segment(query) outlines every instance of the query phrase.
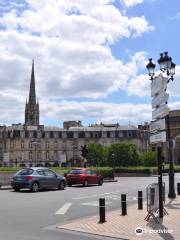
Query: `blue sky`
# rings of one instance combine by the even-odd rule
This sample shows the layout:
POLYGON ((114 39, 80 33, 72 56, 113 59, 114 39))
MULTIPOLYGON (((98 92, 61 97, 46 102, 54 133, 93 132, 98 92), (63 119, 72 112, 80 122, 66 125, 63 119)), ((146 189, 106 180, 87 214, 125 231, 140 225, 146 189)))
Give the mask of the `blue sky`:
POLYGON ((175 80, 169 84, 168 89, 170 94, 169 105, 171 109, 180 109, 180 60, 178 46, 180 39, 180 4, 178 0, 169 1, 161 0, 59 0, 0 0, 0 105, 1 109, 0 124, 24 123, 24 109, 25 101, 28 96, 32 59, 35 58, 36 89, 40 104, 40 120, 42 124, 61 126, 63 121, 70 120, 81 120, 85 126, 97 122, 118 122, 122 124, 141 124, 151 120, 151 111, 150 84, 145 66, 150 56, 156 62, 161 52, 168 51, 176 65, 176 71, 175 80))

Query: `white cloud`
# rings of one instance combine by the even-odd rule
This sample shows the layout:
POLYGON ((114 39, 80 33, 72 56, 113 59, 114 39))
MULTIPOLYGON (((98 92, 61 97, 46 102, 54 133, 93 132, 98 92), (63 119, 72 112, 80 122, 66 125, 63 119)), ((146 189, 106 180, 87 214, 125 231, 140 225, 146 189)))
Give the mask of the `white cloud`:
MULTIPOLYGON (((134 95, 142 97, 150 97, 150 84, 149 77, 146 73, 146 75, 140 74, 142 75, 137 75, 130 80, 127 85, 127 89, 128 95, 134 95)), ((176 66, 176 73, 174 77, 174 80, 169 82, 169 83, 167 86, 167 92, 168 92, 170 96, 169 101, 171 98, 172 97, 180 97, 180 91, 179 93, 180 85, 180 66, 176 66)), ((159 71, 155 73, 156 76, 161 72, 159 71)), ((167 77, 166 73, 164 76, 167 77)), ((144 65, 145 67, 145 64, 144 65)))
POLYGON ((136 5, 144 2, 144 0, 121 0, 127 8, 132 7, 136 5))
POLYGON ((150 96, 150 84, 149 77, 146 75, 139 75, 137 76, 130 81, 127 88, 128 95, 134 95, 142 97, 150 96))
MULTIPOLYGON (((1 27, 0 34, 0 90, 5 92, 15 90, 17 96, 22 96, 25 103, 25 96, 28 96, 29 82, 31 66, 31 59, 35 57, 35 63, 37 94, 40 99, 47 99, 51 100, 66 99, 73 97, 85 97, 93 99, 106 96, 121 89, 126 90, 127 84, 130 78, 142 68, 140 62, 144 61, 145 53, 137 53, 126 63, 114 58, 109 46, 122 38, 133 38, 141 35, 146 32, 151 31, 153 27, 148 23, 145 17, 129 17, 122 13, 112 4, 113 0, 75 0, 27 0, 21 5, 17 5, 15 1, 10 1, 8 5, 4 5, 5 11, 0 18, 0 23, 1 27)), ((6 101, 6 106, 9 110, 9 115, 12 110, 11 103, 11 99, 9 99, 9 105, 6 101)), ((17 108, 22 109, 25 105, 17 100, 17 108)), ((4 100, 0 94, 0 101, 4 100)))
POLYGON ((69 120, 85 120, 90 119, 94 121, 101 122, 118 122, 122 124, 130 122, 134 124, 141 123, 151 120, 151 105, 145 104, 133 104, 129 103, 121 104, 110 103, 100 102, 86 102, 66 101, 62 101, 58 104, 57 102, 53 102, 49 103, 48 101, 44 101, 43 104, 40 102, 42 107, 43 117, 42 121, 48 118, 54 118, 64 120, 62 121, 69 120))

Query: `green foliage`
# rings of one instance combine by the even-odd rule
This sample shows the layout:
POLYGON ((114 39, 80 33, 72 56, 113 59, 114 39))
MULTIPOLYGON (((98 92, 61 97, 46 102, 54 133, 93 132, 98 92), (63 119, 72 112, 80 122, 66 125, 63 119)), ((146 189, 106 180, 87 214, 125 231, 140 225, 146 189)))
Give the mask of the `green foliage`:
POLYGON ((117 173, 130 173, 145 174, 150 175, 152 173, 152 169, 148 167, 149 168, 145 167, 139 166, 137 167, 119 167, 114 169, 114 172, 117 173))
POLYGON ((139 157, 140 157, 140 161, 143 166, 157 166, 157 153, 153 151, 151 151, 147 152, 141 153, 139 157))
POLYGON ((98 144, 93 143, 88 145, 88 152, 86 156, 87 161, 90 166, 106 166, 107 164, 107 148, 106 148, 99 144, 98 144))
POLYGON ((0 167, 0 172, 2 172, 6 173, 6 172, 8 173, 13 172, 11 173, 16 172, 22 168, 18 167, 0 167))
POLYGON ((131 143, 125 142, 121 142, 123 143, 117 143, 113 144, 108 147, 108 165, 111 166, 120 166, 135 166, 139 165, 140 161, 139 160, 139 156, 135 145, 131 143))

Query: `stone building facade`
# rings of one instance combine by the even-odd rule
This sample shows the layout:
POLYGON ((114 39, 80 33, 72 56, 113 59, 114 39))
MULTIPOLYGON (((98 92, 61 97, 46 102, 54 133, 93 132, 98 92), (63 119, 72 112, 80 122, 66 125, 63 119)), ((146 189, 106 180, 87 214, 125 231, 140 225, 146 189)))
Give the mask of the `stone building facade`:
MULTIPOLYGON (((173 162, 178 165, 180 164, 180 110, 171 110, 169 113, 169 121, 170 133, 170 137, 173 143, 173 162)), ((168 155, 168 142, 166 142, 162 144, 162 149, 163 153, 162 153, 165 159, 166 164, 167 163, 169 162, 168 155)), ((153 151, 155 151, 157 146, 157 144, 151 144, 150 147, 153 151)), ((147 124, 147 129, 149 132, 149 127, 147 124)), ((166 128, 167 126, 167 121, 166 123, 166 128)), ((167 138, 167 133, 166 136, 167 138)))
MULTIPOLYGON (((173 141, 173 152, 174 162, 179 165, 180 163, 180 110, 172 110, 174 111, 170 111, 169 119, 170 121, 170 134, 171 138, 173 141)), ((166 150, 168 150, 167 147, 166 150)), ((166 154, 168 154, 167 152, 166 154)))
POLYGON ((118 124, 104 124, 102 123, 89 126, 83 126, 81 121, 72 121, 64 122, 63 128, 57 127, 50 127, 39 124, 39 105, 36 99, 35 84, 34 63, 33 61, 31 76, 29 95, 29 98, 25 105, 25 124, 14 124, 11 126, 0 126, 0 165, 5 166, 12 166, 16 165, 27 166, 35 166, 40 165, 47 166, 60 164, 79 165, 83 165, 83 160, 81 156, 81 146, 91 143, 97 143, 105 146, 122 141, 128 140, 136 145, 139 151, 147 151, 149 148, 149 136, 148 131, 140 127, 139 128, 131 125, 126 126, 122 126, 118 124))

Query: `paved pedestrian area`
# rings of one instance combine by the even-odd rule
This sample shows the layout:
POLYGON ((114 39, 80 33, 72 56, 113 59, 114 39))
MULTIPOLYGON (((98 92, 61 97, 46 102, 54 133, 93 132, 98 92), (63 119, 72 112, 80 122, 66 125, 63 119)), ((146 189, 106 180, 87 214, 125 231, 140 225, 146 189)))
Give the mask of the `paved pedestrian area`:
POLYGON ((178 240, 180 239, 180 196, 179 196, 174 200, 167 200, 165 207, 169 215, 166 215, 161 223, 155 223, 153 219, 148 222, 144 220, 147 214, 145 204, 143 210, 137 210, 137 205, 132 205, 127 208, 129 214, 125 216, 121 216, 121 209, 117 209, 116 211, 106 212, 106 222, 102 224, 98 223, 99 219, 99 215, 95 216, 78 220, 67 224, 58 226, 59 229, 63 229, 91 234, 104 236, 116 238, 121 239, 134 240, 141 239, 156 240, 162 239, 169 240, 173 239, 178 240), (139 231, 135 229, 143 228, 143 232, 137 235, 139 231))

